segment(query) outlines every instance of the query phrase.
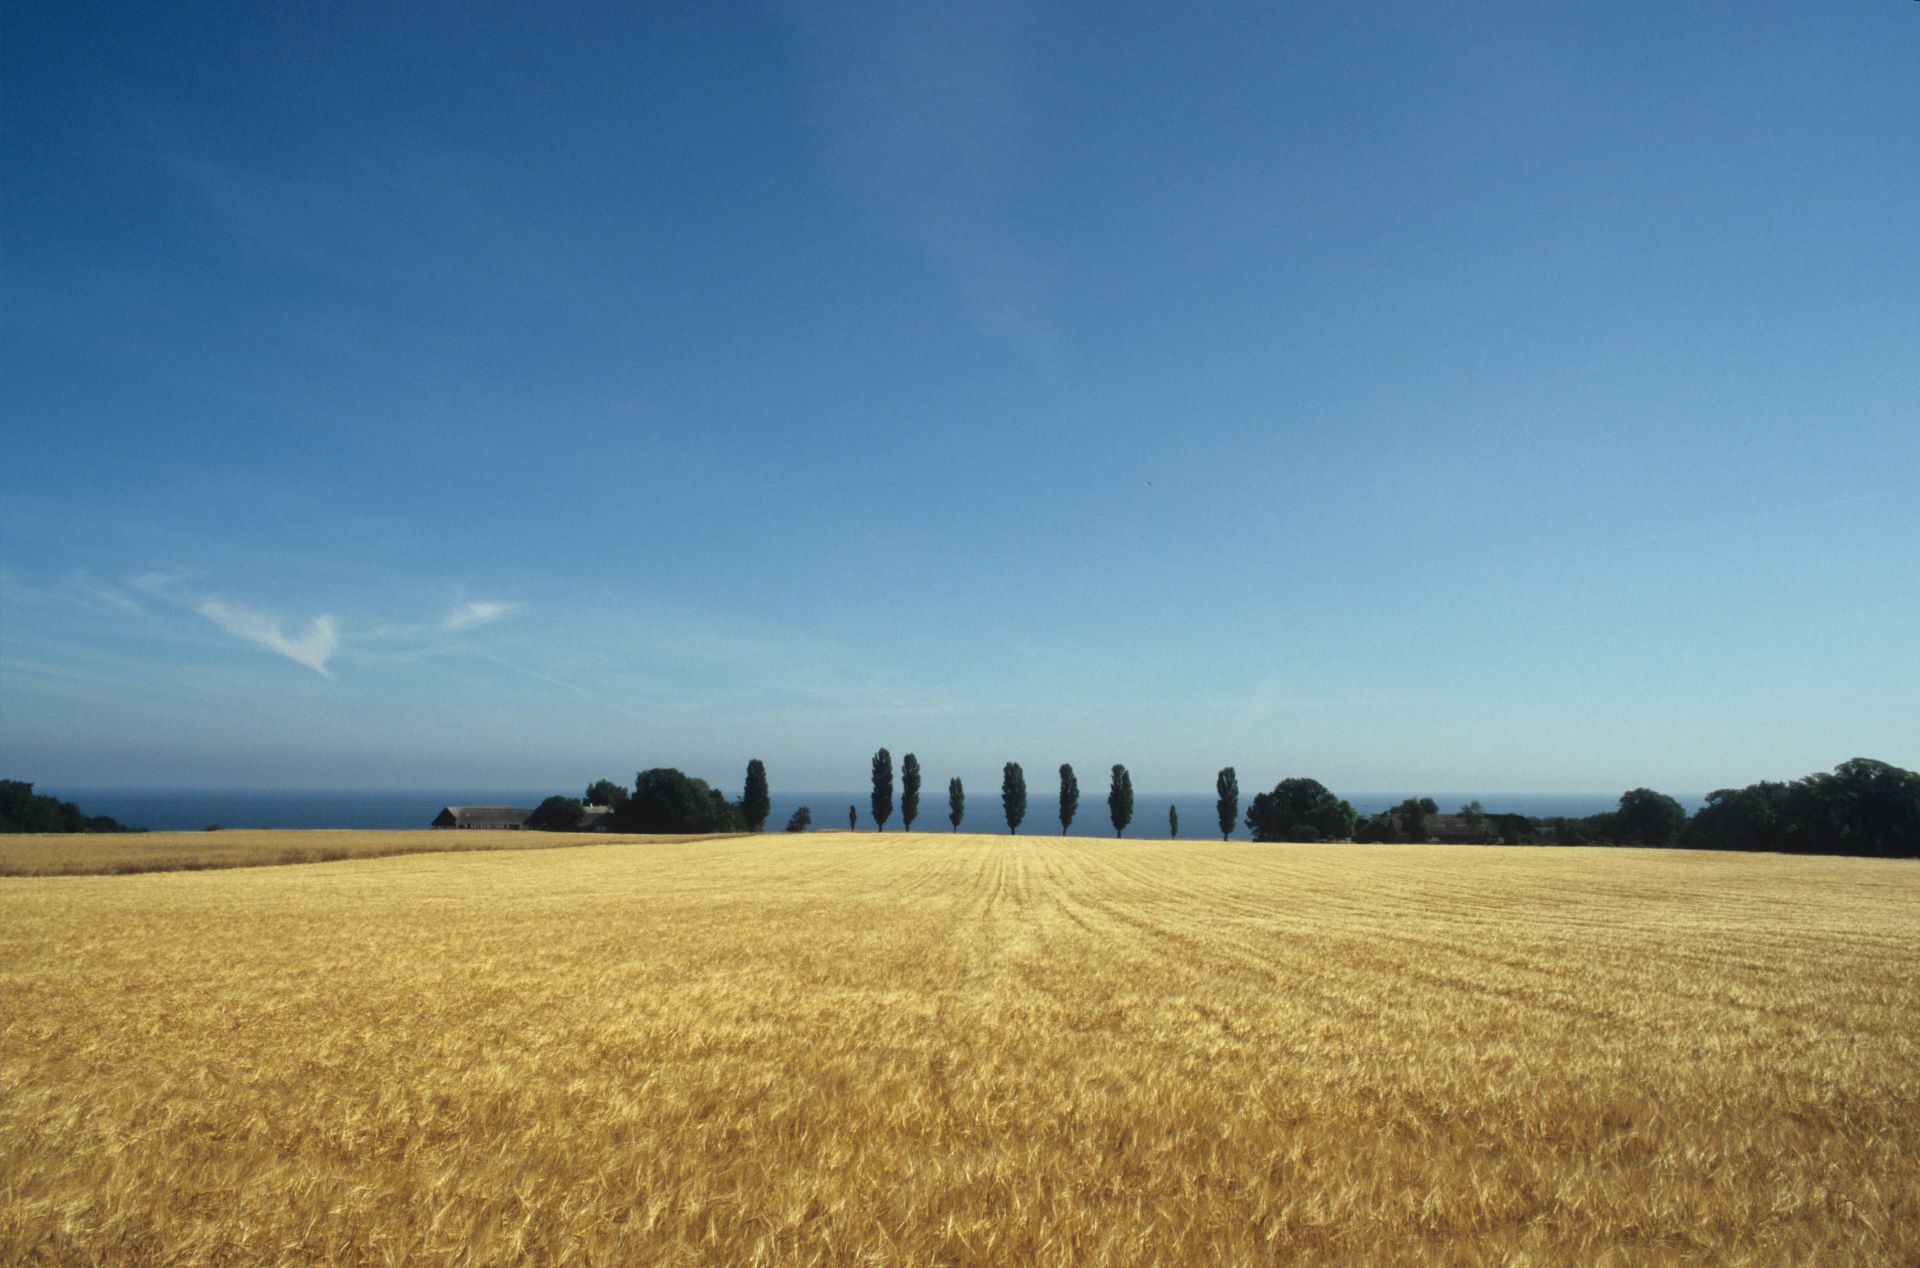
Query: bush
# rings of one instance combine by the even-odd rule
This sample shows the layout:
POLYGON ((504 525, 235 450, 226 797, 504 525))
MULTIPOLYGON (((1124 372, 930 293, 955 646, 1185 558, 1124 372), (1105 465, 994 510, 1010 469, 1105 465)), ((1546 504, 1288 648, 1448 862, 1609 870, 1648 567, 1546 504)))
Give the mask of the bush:
POLYGON ((809 807, 803 805, 796 810, 788 821, 785 830, 790 833, 806 832, 811 826, 811 812, 809 807))
POLYGON ((583 817, 583 807, 579 800, 557 795, 546 798, 527 819, 526 826, 536 830, 569 832, 580 830, 583 817))
POLYGON ((745 823, 739 808, 727 802, 723 795, 704 782, 673 768, 654 768, 637 774, 634 793, 615 810, 614 831, 633 833, 683 834, 742 831, 745 823))
POLYGON ((1267 842, 1309 841, 1348 838, 1353 834, 1357 814, 1349 803, 1336 797, 1315 779, 1284 779, 1270 792, 1257 794, 1247 811, 1245 822, 1255 840, 1267 842), (1311 830, 1312 836, 1300 835, 1311 830))
POLYGON ((1617 809, 1612 816, 1613 835, 1619 843, 1663 847, 1672 846, 1678 841, 1688 822, 1688 814, 1673 797, 1645 788, 1635 788, 1622 795, 1617 809))

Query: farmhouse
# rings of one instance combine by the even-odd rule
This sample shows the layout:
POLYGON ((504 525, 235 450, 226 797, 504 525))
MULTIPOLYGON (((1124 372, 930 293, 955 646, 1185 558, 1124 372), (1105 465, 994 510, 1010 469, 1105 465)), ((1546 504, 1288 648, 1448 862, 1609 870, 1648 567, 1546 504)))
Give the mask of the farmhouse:
POLYGON ((1427 839, 1432 842, 1446 844, 1481 843, 1488 841, 1493 829, 1484 817, 1476 818, 1460 814, 1436 814, 1425 817, 1425 828, 1427 839))
POLYGON ((506 806, 447 806, 433 819, 431 827, 438 828, 479 829, 523 829, 533 810, 506 806))
POLYGON ((1355 831, 1354 840, 1358 842, 1427 842, 1445 844, 1483 843, 1495 839, 1498 834, 1494 825, 1484 816, 1477 818, 1462 814, 1432 814, 1424 816, 1421 831, 1415 835, 1408 818, 1401 810, 1395 809, 1373 815, 1355 831))

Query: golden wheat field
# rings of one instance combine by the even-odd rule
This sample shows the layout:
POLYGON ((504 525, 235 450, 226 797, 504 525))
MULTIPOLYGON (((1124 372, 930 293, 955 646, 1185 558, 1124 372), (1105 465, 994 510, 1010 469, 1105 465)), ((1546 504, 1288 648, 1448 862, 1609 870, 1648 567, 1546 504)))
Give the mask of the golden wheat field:
POLYGON ((301 831, 242 829, 196 832, 0 835, 0 877, 201 870, 321 862, 427 852, 551 849, 590 844, 707 840, 713 836, 664 836, 486 830, 301 831))
POLYGON ((828 833, 684 843, 386 857, 289 868, 13 879, 0 883, 0 1261, 11 1263, 1141 1264, 1912 1264, 1920 1260, 1920 869, 1909 863, 1635 851, 1260 845, 828 833))

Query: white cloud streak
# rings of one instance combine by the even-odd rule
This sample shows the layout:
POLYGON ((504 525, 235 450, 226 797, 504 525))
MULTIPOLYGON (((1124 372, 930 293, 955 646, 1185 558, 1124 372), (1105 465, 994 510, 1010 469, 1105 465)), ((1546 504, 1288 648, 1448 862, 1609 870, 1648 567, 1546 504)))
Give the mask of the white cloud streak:
POLYGON ((504 602, 468 601, 449 612, 440 623, 440 629, 450 633, 467 631, 489 624, 513 613, 520 605, 504 602))
POLYGON ((139 603, 110 587, 97 583, 88 574, 82 573, 75 577, 72 584, 75 590, 87 599, 138 615, 144 615, 144 610, 139 603))
POLYGON ((193 580, 200 576, 197 572, 186 569, 164 569, 150 571, 131 578, 126 582, 130 587, 151 595, 164 596, 181 583, 193 580))
POLYGON ((266 614, 208 597, 195 604, 195 610, 230 634, 311 668, 330 680, 333 676, 326 665, 339 648, 339 638, 331 615, 314 617, 303 632, 289 635, 278 620, 266 614))

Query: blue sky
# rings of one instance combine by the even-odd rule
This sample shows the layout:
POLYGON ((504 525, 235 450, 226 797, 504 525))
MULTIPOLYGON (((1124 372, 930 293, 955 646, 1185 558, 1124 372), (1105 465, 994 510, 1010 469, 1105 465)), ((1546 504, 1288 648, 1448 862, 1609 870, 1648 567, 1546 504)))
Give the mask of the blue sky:
POLYGON ((1037 771, 1128 762, 1140 789, 1203 787, 1229 762, 1249 788, 1304 773, 1346 790, 1689 791, 1802 774, 1862 754, 1920 768, 1920 4, 1862 4, 1117 6, 1106 5, 8 6, 0 194, 0 766, 46 784, 528 787, 670 763, 730 783, 753 755, 786 787, 858 787, 879 744, 987 791, 1008 758, 1037 771))

